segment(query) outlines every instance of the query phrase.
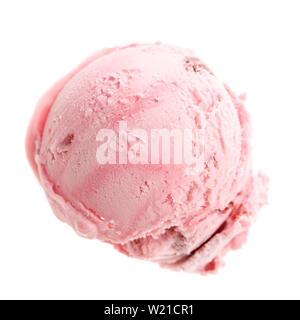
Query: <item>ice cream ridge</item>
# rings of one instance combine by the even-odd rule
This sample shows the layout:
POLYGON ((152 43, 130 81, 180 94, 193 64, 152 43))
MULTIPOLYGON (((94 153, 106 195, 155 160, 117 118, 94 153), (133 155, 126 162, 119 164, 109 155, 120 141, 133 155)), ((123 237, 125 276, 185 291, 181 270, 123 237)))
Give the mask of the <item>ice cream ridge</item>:
POLYGON ((250 138, 251 128, 248 114, 244 107, 245 95, 237 96, 215 76, 212 72, 191 50, 155 43, 105 49, 95 54, 56 84, 40 99, 28 129, 26 141, 27 156, 34 172, 44 190, 55 215, 62 221, 72 226, 79 235, 91 239, 95 238, 111 244, 119 251, 129 256, 159 263, 163 267, 203 274, 216 271, 223 263, 223 256, 230 249, 237 249, 246 241, 249 228, 261 206, 267 202, 267 178, 261 174, 253 177, 251 161, 250 138))

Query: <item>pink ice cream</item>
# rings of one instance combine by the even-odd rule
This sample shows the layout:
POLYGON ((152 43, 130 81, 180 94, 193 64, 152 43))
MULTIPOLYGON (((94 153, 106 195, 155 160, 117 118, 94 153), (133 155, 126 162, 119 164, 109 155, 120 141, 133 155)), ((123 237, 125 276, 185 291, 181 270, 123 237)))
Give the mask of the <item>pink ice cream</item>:
POLYGON ((253 221, 259 208, 266 202, 266 179, 262 174, 253 178, 249 142, 251 128, 248 115, 244 108, 244 96, 237 96, 225 85, 189 50, 157 43, 148 45, 133 45, 126 47, 103 50, 92 57, 58 83, 42 97, 29 127, 26 144, 29 161, 41 184, 56 216, 73 227, 78 234, 90 239, 95 238, 110 243, 120 251, 130 256, 157 262, 164 266, 179 270, 204 273, 216 270, 222 263, 222 257, 228 249, 238 248, 246 239, 249 227, 253 221), (96 157, 99 142, 96 138, 100 128, 117 130, 119 122, 126 120, 129 128, 156 129, 200 129, 205 136, 205 150, 202 170, 195 174, 187 174, 190 164, 99 164, 96 157))

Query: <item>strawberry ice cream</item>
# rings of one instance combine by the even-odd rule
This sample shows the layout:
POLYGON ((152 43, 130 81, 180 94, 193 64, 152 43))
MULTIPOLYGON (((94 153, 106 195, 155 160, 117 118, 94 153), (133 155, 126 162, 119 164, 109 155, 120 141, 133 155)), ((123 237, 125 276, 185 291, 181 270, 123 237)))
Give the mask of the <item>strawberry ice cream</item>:
POLYGON ((56 216, 73 227, 78 234, 90 239, 95 238, 111 244, 121 252, 129 256, 157 262, 161 265, 178 270, 202 273, 214 271, 222 264, 222 256, 230 249, 238 248, 246 239, 249 227, 259 209, 266 201, 266 179, 263 175, 253 176, 249 142, 251 129, 248 115, 244 108, 244 96, 236 96, 229 88, 216 78, 212 71, 189 50, 157 43, 102 50, 89 59, 59 82, 43 96, 38 105, 28 130, 26 145, 28 158, 56 216), (178 164, 150 163, 99 163, 96 156, 99 145, 97 137, 100 129, 117 130, 121 121, 126 121, 129 128, 140 128, 148 132, 152 129, 199 129, 203 134, 205 143, 201 171, 190 174, 191 165, 183 162, 178 164))

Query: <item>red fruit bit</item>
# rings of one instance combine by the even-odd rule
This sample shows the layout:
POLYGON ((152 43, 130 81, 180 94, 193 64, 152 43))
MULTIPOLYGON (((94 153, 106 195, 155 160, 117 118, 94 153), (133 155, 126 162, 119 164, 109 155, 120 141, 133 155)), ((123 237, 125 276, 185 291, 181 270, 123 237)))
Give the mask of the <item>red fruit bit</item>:
POLYGON ((185 60, 185 67, 186 71, 192 71, 196 73, 200 73, 204 70, 213 75, 213 74, 211 71, 199 58, 195 57, 186 57, 185 60))
POLYGON ((64 139, 62 142, 62 145, 66 146, 71 144, 74 138, 74 134, 68 134, 64 139))

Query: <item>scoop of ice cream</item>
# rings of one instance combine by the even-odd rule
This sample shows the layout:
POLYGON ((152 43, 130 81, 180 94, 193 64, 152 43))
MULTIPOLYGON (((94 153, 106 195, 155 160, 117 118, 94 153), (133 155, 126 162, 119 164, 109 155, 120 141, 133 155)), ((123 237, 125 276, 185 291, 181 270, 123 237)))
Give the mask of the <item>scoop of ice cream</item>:
MULTIPOLYGON (((237 96, 212 73, 190 50, 159 44, 129 46, 104 50, 95 55, 58 83, 41 99, 29 128, 27 138, 27 155, 57 217, 72 226, 80 235, 108 242, 127 255, 158 262, 162 265, 188 271, 203 272, 214 271, 222 262, 221 258, 228 249, 238 247, 246 238, 248 229, 258 210, 266 201, 266 178, 261 175, 253 177, 252 173, 249 142, 250 136, 249 118, 244 108, 244 96, 237 96), (139 162, 125 161, 120 146, 120 125, 126 123, 126 144, 127 156, 132 152, 138 152, 134 146, 150 141, 152 130, 163 130, 169 133, 174 131, 197 130, 199 136, 191 135, 193 155, 201 160, 199 167, 184 161, 175 163, 173 155, 169 163, 163 163, 161 153, 156 163, 151 163, 152 150, 147 143, 147 158, 139 162), (117 142, 107 143, 107 151, 116 161, 102 164, 97 156, 100 144, 99 133, 108 130, 116 133, 117 142), (146 138, 139 130, 147 133, 146 138)), ((170 149, 177 147, 178 140, 170 137, 170 149)))

